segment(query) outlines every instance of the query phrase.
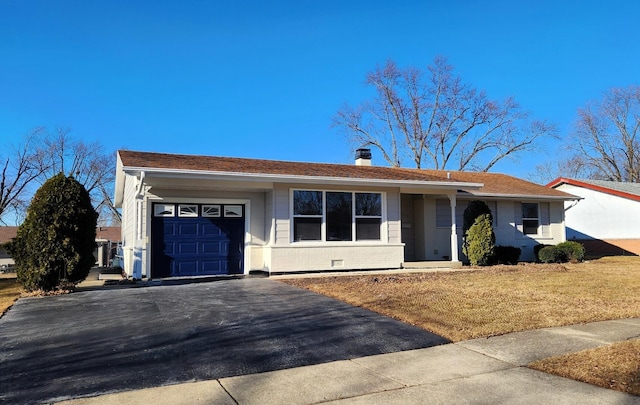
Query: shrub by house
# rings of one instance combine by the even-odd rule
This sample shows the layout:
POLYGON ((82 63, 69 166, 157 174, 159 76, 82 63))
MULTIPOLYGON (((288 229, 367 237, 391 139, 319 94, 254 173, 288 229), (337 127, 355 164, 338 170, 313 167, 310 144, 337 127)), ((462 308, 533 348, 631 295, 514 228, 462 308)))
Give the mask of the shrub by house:
POLYGON ((95 246, 97 213, 92 206, 89 194, 82 184, 72 177, 58 174, 45 182, 35 194, 27 212, 27 216, 23 224, 19 226, 16 237, 9 247, 15 262, 17 277, 27 291, 41 290, 48 291, 54 290, 64 282, 75 284, 85 279, 95 261, 93 254, 95 246))

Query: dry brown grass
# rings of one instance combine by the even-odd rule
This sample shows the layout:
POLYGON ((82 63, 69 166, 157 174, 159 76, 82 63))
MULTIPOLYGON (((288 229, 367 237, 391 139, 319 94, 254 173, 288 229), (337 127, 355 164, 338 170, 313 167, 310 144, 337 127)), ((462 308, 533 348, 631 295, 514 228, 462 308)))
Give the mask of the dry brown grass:
POLYGON ((617 344, 546 359, 530 364, 529 367, 568 378, 640 396, 640 340, 631 340, 617 344))
MULTIPOLYGON (((640 317, 640 257, 611 257, 580 264, 499 266, 452 273, 434 273, 397 275, 341 276, 282 280, 287 283, 308 289, 402 320, 456 341, 526 330, 621 318, 640 317)), ((613 345, 543 360, 530 365, 539 370, 640 396, 640 339, 613 345)))
POLYGON ((640 317, 640 257, 613 257, 578 264, 558 265, 529 264, 514 266, 499 266, 452 273, 420 273, 395 275, 339 276, 311 278, 285 279, 286 283, 309 289, 392 317, 431 331, 454 341, 458 341, 519 331, 603 320, 640 317))
POLYGON ((0 278, 0 316, 5 313, 7 309, 11 307, 15 301, 19 298, 22 292, 22 288, 15 278, 0 278))

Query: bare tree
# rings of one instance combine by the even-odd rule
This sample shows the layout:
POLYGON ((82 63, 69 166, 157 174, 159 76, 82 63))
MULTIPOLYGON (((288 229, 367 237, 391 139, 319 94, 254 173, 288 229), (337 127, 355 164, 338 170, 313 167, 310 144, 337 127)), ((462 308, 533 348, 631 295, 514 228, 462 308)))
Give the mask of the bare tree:
POLYGON ((571 165, 587 178, 640 183, 640 86, 630 86, 625 88, 613 88, 605 92, 600 100, 590 102, 587 106, 578 110, 578 117, 575 127, 572 148, 575 154, 571 159, 571 165))
POLYGON ((7 225, 7 217, 13 213, 14 221, 12 221, 17 223, 23 217, 22 213, 25 211, 29 198, 29 186, 34 181, 47 169, 46 164, 43 160, 41 155, 42 151, 38 148, 39 138, 44 131, 44 128, 36 128, 23 139, 23 143, 18 146, 7 147, 8 155, 2 158, 2 163, 0 179, 0 222, 7 225))
POLYGON ((371 146, 379 150, 390 165, 398 167, 408 160, 418 168, 425 166, 435 169, 446 169, 488 171, 500 160, 513 157, 519 153, 534 150, 538 139, 545 136, 556 136, 555 126, 543 121, 530 120, 528 113, 522 110, 512 97, 502 102, 491 100, 485 94, 464 83, 444 57, 437 57, 426 71, 411 67, 400 70, 392 60, 367 75, 365 84, 374 87, 377 93, 375 98, 356 107, 346 105, 334 116, 334 125, 344 130, 356 147, 371 146))
POLYGON ((114 207, 111 197, 113 190, 115 178, 115 159, 114 154, 104 152, 104 146, 99 142, 85 143, 84 141, 73 138, 68 129, 56 129, 52 131, 46 131, 42 137, 39 156, 41 160, 40 165, 46 169, 37 177, 41 184, 58 173, 70 174, 87 189, 91 196, 93 205, 99 215, 98 221, 99 225, 119 224, 121 219, 119 212, 114 207))

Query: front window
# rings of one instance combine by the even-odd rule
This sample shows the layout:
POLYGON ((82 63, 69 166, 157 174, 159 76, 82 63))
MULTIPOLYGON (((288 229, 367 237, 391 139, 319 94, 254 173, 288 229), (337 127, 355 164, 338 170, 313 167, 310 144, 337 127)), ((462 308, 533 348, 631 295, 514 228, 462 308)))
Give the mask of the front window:
POLYGON ((534 235, 538 234, 539 218, 539 212, 537 203, 522 203, 522 215, 523 233, 526 235, 534 235))
POLYGON ((381 240, 382 212, 382 193, 370 193, 293 190, 293 241, 344 241, 381 240))
POLYGON ((352 193, 344 192, 326 192, 326 205, 327 241, 352 241, 352 218, 353 212, 352 193))
POLYGON ((377 193, 355 193, 356 200, 355 203, 355 210, 356 236, 356 240, 380 240, 380 232, 382 217, 382 201, 381 194, 377 193))
POLYGON ((295 190, 293 201, 293 229, 295 241, 318 241, 322 240, 321 231, 323 215, 323 196, 321 191, 311 191, 295 190))

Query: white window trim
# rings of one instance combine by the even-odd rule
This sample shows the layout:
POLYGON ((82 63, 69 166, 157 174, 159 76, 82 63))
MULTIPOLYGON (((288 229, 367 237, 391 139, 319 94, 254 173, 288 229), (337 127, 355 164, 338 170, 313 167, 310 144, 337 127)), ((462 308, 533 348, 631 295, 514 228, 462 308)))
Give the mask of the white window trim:
POLYGON ((296 246, 312 245, 333 246, 347 246, 351 244, 363 245, 368 244, 388 244, 388 238, 386 214, 387 208, 387 193, 382 191, 348 190, 293 188, 289 190, 289 203, 290 243, 296 246), (340 192, 352 194, 352 241, 326 241, 326 225, 327 221, 326 214, 326 192, 340 192), (317 191, 322 193, 322 215, 294 215, 294 191, 317 191), (296 241, 294 238, 294 218, 318 218, 321 217, 321 240, 315 241, 296 241), (381 195, 381 216, 355 216, 355 193, 363 193, 368 194, 372 193, 381 195), (380 240, 356 240, 356 218, 380 218, 380 240))
POLYGON ((530 236, 528 237, 535 236, 542 236, 542 229, 541 210, 540 203, 538 202, 522 201, 521 203, 520 218, 522 226, 522 233, 525 237, 530 236), (537 218, 529 217, 524 218, 524 213, 521 206, 525 204, 535 204, 537 208, 537 218), (524 225, 525 220, 533 220, 535 219, 538 224, 536 229, 536 233, 526 233, 525 230, 525 223, 524 225))

